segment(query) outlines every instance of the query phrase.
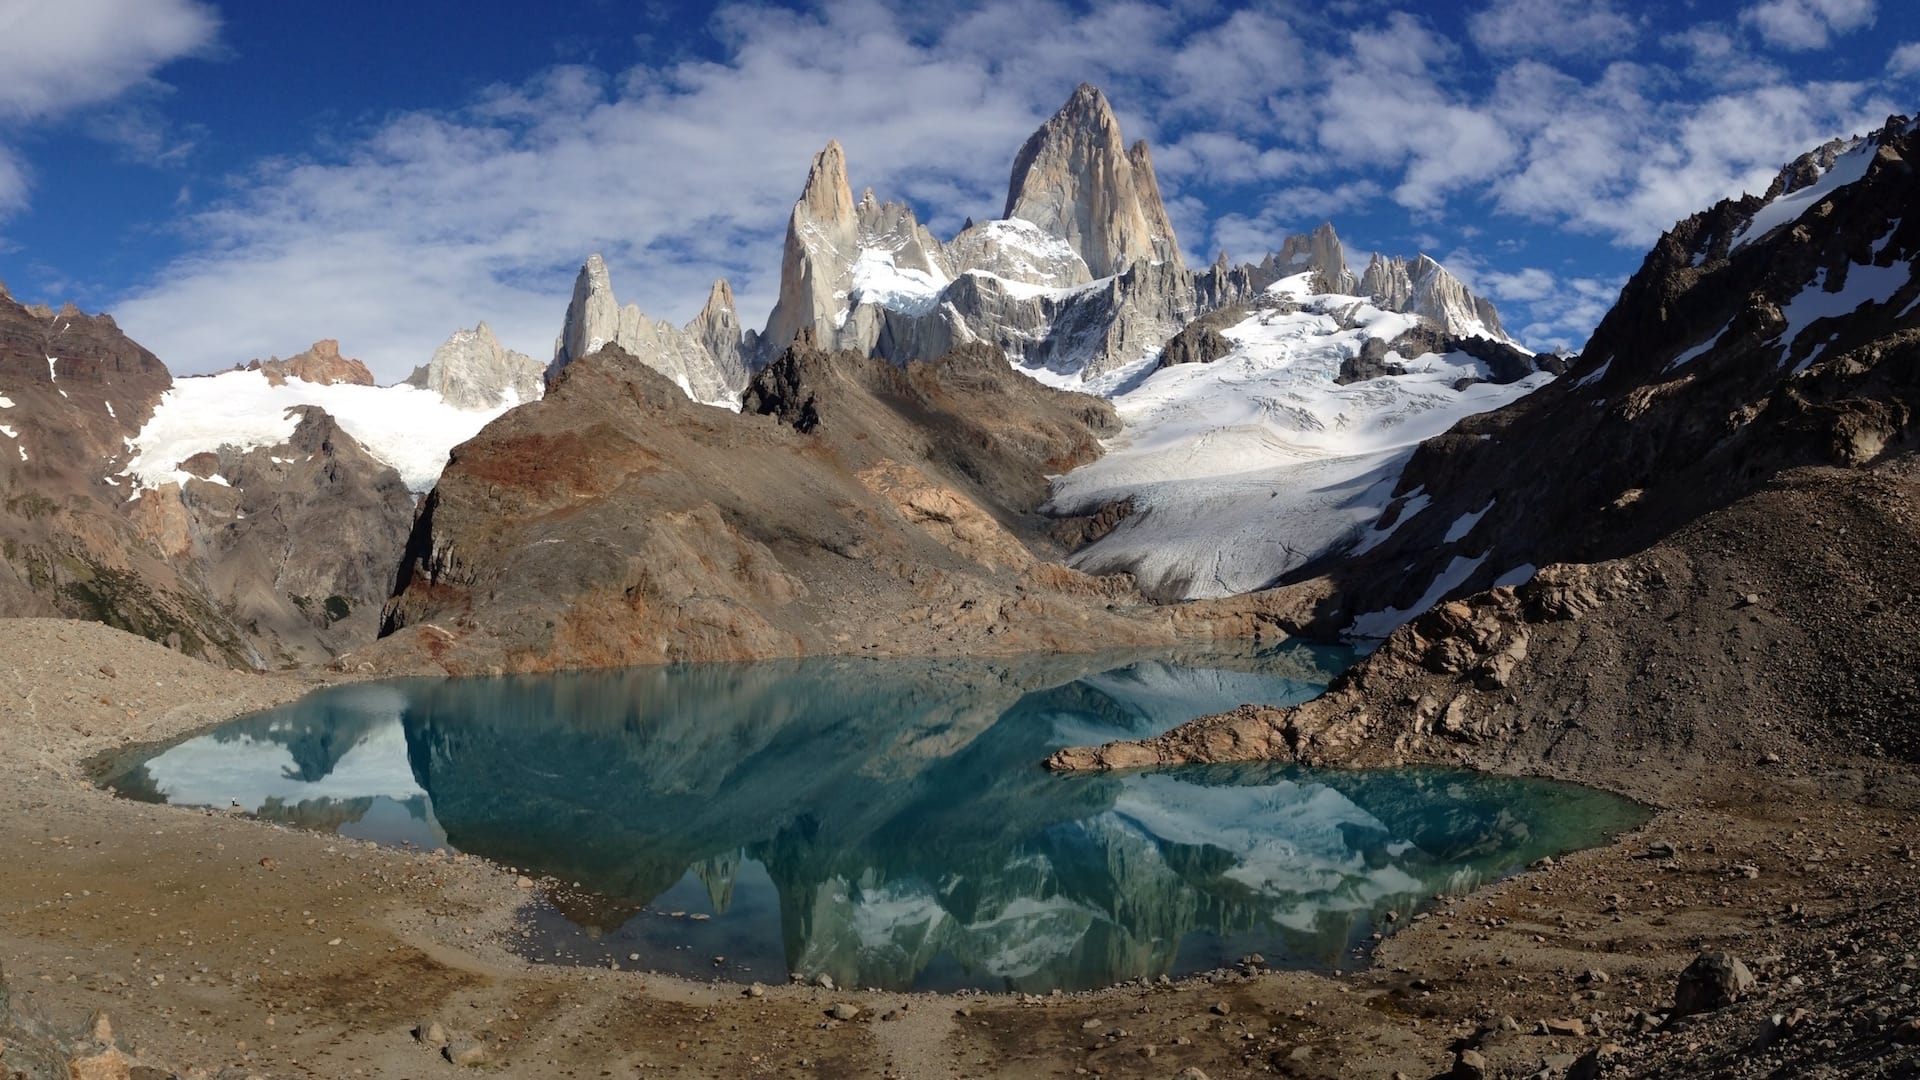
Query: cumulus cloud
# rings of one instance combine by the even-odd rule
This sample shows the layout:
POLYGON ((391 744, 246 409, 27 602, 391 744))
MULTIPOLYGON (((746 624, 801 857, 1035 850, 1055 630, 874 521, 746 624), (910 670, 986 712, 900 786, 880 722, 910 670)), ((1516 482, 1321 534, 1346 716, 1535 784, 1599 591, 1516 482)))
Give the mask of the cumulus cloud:
MULTIPOLYGON (((421 364, 448 331, 486 318, 510 345, 539 356, 551 346, 580 258, 596 250, 607 257, 619 296, 659 318, 691 318, 718 275, 733 281, 745 324, 759 325, 773 303, 784 224, 812 154, 831 136, 845 144, 853 185, 909 202, 939 236, 1002 211, 1009 160, 1021 142, 1084 78, 1107 89, 1129 137, 1151 138, 1172 218, 1191 255, 1257 258, 1288 235, 1352 212, 1395 216, 1448 236, 1465 236, 1462 215, 1502 217, 1587 233, 1631 250, 1717 198, 1763 187, 1780 164, 1836 133, 1863 129, 1895 107, 1868 82, 1793 81, 1749 52, 1756 37, 1791 21, 1762 9, 1797 7, 1834 34, 1861 18, 1861 0, 1767 0, 1730 24, 1699 23, 1660 40, 1666 50, 1628 62, 1607 55, 1643 31, 1616 3, 1573 5, 1570 0, 1491 0, 1456 41, 1419 16, 1367 8, 1337 18, 1297 6, 978 0, 926 10, 863 0, 825 0, 804 11, 736 3, 712 15, 718 57, 617 70, 566 64, 442 109, 396 114, 362 136, 259 165, 180 223, 187 253, 115 305, 122 324, 179 370, 206 370, 336 337, 390 380, 421 364), (1506 58, 1493 78, 1473 69, 1469 46, 1506 58)), ((1473 266, 1492 294, 1520 309, 1509 321, 1564 343, 1583 339, 1619 283, 1515 265, 1473 266)), ((0 207, 15 185, 0 151, 0 207)), ((126 143, 164 154, 167 140, 140 142, 136 124, 126 143)))
POLYGON ((1383 193, 1378 183, 1362 179, 1330 184, 1288 186, 1275 191, 1264 199, 1258 212, 1251 214, 1231 213, 1220 216, 1214 223, 1212 232, 1213 250, 1225 250, 1238 261, 1255 261, 1280 247, 1288 235, 1306 231, 1349 210, 1380 198, 1383 193))
POLYGON ((1638 25, 1606 0, 1497 0, 1468 19, 1469 32, 1477 47, 1491 55, 1548 54, 1563 57, 1609 57, 1631 49, 1638 35, 1638 25))
POLYGON ((1687 56, 1685 71, 1690 78, 1718 87, 1729 89, 1756 86, 1780 80, 1784 76, 1779 66, 1755 54, 1744 37, 1722 24, 1707 22, 1661 38, 1663 45, 1687 56))
POLYGON ((213 42, 220 22, 214 11, 199 0, 13 0, 0 9, 0 120, 46 120, 72 109, 110 101, 169 61, 204 50, 213 42))
POLYGON ((1920 41, 1903 44, 1894 49, 1886 66, 1886 70, 1889 75, 1896 78, 1909 78, 1920 75, 1920 41))
POLYGON ((1752 27, 1769 44, 1785 50, 1810 50, 1827 48, 1833 36, 1849 33, 1873 24, 1876 13, 1876 0, 1767 0, 1741 11, 1740 23, 1752 27))
POLYGON ((0 6, 0 217, 26 208, 31 190, 29 171, 11 141, 21 131, 121 97, 130 89, 150 82, 154 72, 170 61, 206 50, 214 41, 220 24, 215 12, 200 0, 13 0, 0 6))
POLYGON ((1455 99, 1437 78, 1433 67, 1455 59, 1456 47, 1412 16, 1396 12, 1381 26, 1352 33, 1348 55, 1336 61, 1320 108, 1319 143, 1351 164, 1399 169, 1402 175, 1391 196, 1402 206, 1417 210, 1437 208, 1452 192, 1498 175, 1514 148, 1503 127, 1491 116, 1455 99))

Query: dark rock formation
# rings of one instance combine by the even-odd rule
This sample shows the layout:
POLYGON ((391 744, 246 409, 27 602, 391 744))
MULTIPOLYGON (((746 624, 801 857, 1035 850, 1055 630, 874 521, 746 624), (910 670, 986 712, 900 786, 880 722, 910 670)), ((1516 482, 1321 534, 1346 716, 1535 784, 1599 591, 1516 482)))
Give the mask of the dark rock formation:
POLYGON ((996 350, 979 345, 936 361, 899 366, 847 353, 823 353, 801 345, 790 349, 755 380, 742 414, 698 406, 648 367, 614 347, 570 363, 541 402, 510 411, 457 451, 416 522, 396 596, 386 608, 386 638, 346 660, 379 668, 534 669, 866 651, 903 654, 1069 648, 1170 639, 1170 622, 1108 609, 1137 602, 1124 582, 1089 578, 1040 559, 1056 552, 1037 513, 1049 475, 1090 459, 1114 424, 1111 407, 1097 399, 1047 389, 1012 371, 996 350))
POLYGON ((1784 469, 1811 464, 1869 465, 1914 444, 1914 411, 1920 407, 1920 329, 1913 314, 1920 294, 1910 263, 1920 251, 1920 221, 1905 210, 1920 199, 1920 181, 1910 164, 1920 147, 1905 121, 1897 120, 1873 140, 1866 174, 1808 209, 1801 219, 1734 248, 1733 241, 1764 204, 1752 198, 1722 203, 1679 224, 1658 242, 1565 378, 1507 408, 1471 418, 1419 448, 1402 475, 1397 494, 1419 492, 1431 502, 1360 559, 1306 566, 1292 580, 1330 574, 1329 591, 1345 598, 1322 612, 1324 626, 1338 630, 1363 613, 1411 606, 1456 558, 1478 563, 1452 594, 1472 593, 1518 567, 1607 560, 1643 549, 1681 524, 1764 486, 1784 469), (1469 538, 1445 539, 1455 522, 1484 510, 1487 516, 1469 538), (1805 308, 1842 314, 1788 318, 1797 300, 1805 308), (1860 299, 1842 304, 1833 297, 1853 287, 1860 299))

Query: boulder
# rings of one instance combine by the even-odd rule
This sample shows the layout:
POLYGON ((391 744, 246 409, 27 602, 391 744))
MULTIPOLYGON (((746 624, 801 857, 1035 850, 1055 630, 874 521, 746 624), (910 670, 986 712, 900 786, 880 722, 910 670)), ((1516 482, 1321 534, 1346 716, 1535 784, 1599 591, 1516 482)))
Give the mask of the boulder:
POLYGON ((1674 1016, 1685 1016, 1712 1011, 1733 1003, 1751 991, 1755 984, 1755 978, 1743 962, 1728 952, 1715 950, 1701 953, 1681 974, 1675 993, 1674 1016))

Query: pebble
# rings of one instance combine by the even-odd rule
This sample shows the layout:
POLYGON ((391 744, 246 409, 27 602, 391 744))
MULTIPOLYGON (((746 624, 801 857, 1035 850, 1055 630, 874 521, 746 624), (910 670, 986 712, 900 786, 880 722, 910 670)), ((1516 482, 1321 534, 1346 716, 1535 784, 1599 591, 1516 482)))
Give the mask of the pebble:
POLYGON ((836 1020, 845 1021, 850 1021, 858 1017, 861 1013, 860 1007, 852 1003, 842 1002, 833 1005, 827 1011, 829 1016, 836 1020))
POLYGON ((1230 1014, 1232 1010, 1230 1003, 1223 1001, 1218 1001, 1211 1006, 1211 1012, 1220 1016, 1226 1016, 1230 1014))
POLYGON ((519 876, 515 882, 516 887, 522 889, 530 889, 534 887, 535 883, 529 877, 523 876, 519 876))

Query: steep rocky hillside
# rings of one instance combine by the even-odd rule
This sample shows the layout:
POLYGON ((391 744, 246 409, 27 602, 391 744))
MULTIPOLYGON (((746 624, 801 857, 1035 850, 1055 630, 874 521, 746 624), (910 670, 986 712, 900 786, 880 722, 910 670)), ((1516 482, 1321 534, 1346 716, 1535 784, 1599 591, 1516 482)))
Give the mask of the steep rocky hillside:
POLYGON ((0 612, 9 615, 63 615, 96 620, 166 643, 186 653, 228 663, 249 663, 254 654, 240 632, 193 582, 189 569, 170 562, 139 507, 128 513, 129 481, 115 476, 127 447, 172 381, 161 361, 123 335, 110 317, 23 307, 0 291, 0 612))
POLYGON ((1407 614, 1553 563, 1601 561, 1637 552, 1700 514, 1757 491, 1787 468, 1819 464, 1864 468, 1913 447, 1920 394, 1920 285, 1912 261, 1920 252, 1919 136, 1909 121, 1897 117, 1876 135, 1811 155, 1786 169, 1767 197, 1725 201, 1677 225, 1658 242, 1567 377, 1506 408, 1467 419, 1414 452, 1373 532, 1388 534, 1359 555, 1337 555, 1295 571, 1292 581, 1325 575, 1320 591, 1340 598, 1318 613, 1322 630, 1383 634, 1407 614))
POLYGON ((755 377, 741 414, 694 404, 674 383, 615 346, 569 363, 541 402, 511 411, 457 450, 415 525, 398 594, 387 610, 388 638, 347 658, 349 664, 395 669, 514 670, 829 653, 1017 652, 1171 640, 1167 616, 1143 611, 1126 579, 1096 579, 1043 561, 1058 554, 1037 512, 1048 476, 1092 458, 1114 423, 1111 407, 1097 399, 1047 389, 1013 372, 997 350, 983 346, 903 367, 849 353, 823 353, 800 344, 755 377))
MULTIPOLYGON (((1437 760, 1599 781, 1660 802, 1683 798, 1704 771, 1822 771, 1857 759, 1920 762, 1920 510, 1920 459, 1908 452, 1864 471, 1822 466, 1790 471, 1758 490, 1689 524, 1646 550, 1614 561, 1550 566, 1520 588, 1499 588, 1445 604, 1403 627, 1316 701, 1285 711, 1251 707, 1199 721, 1154 740, 1060 753, 1052 764, 1070 769, 1273 758, 1354 766, 1437 760)), ((1920 807, 1910 773, 1878 797, 1920 807)))
MULTIPOLYGON (((27 308, 0 294, 0 570, 0 615, 63 615, 101 621, 193 655, 240 667, 276 667, 323 661, 374 636, 412 518, 412 498, 397 472, 368 453, 326 413, 309 405, 259 419, 229 415, 216 397, 207 415, 180 418, 175 383, 160 360, 121 333, 110 317, 27 308), (174 410, 177 429, 201 432, 196 446, 158 439, 149 424, 162 409, 174 410), (263 422, 277 428, 269 439, 241 436, 263 422)), ((303 354, 219 377, 287 388, 345 382, 348 390, 373 390, 364 366, 340 356, 336 343, 325 340, 303 354)))

